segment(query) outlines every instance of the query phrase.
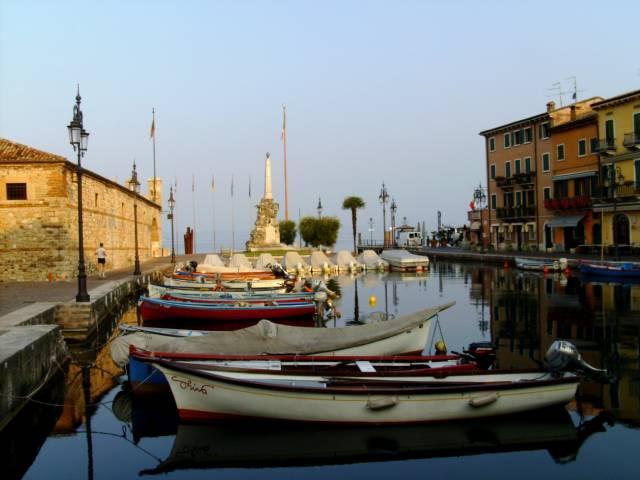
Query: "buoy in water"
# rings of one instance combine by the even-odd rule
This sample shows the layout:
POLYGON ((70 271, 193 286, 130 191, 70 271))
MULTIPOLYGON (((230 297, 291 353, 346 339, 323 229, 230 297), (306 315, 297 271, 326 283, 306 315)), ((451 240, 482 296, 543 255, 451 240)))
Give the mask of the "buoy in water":
POLYGON ((503 267, 506 271, 507 269, 508 271, 509 265, 508 261, 505 260, 503 267))
POLYGON ((543 267, 543 271, 546 275, 547 274, 549 270, 547 266, 546 265, 543 267))
POLYGON ((371 295, 369 298, 369 304, 372 308, 373 307, 376 305, 376 297, 375 295, 371 295))

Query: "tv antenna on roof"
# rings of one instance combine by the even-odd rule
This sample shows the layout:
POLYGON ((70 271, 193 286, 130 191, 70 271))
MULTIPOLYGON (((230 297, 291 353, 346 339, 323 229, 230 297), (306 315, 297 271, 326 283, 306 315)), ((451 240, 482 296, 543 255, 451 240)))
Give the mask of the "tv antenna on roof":
POLYGON ((563 95, 567 94, 568 92, 563 91, 562 88, 561 82, 556 82, 552 84, 552 88, 547 89, 553 92, 554 93, 550 96, 557 96, 558 98, 559 104, 561 108, 563 105, 563 95))
POLYGON ((577 81, 576 76, 570 76, 572 77, 567 77, 566 80, 572 80, 573 82, 573 88, 572 99, 574 103, 577 102, 577 96, 579 92, 583 92, 583 90, 578 90, 577 85, 577 81))

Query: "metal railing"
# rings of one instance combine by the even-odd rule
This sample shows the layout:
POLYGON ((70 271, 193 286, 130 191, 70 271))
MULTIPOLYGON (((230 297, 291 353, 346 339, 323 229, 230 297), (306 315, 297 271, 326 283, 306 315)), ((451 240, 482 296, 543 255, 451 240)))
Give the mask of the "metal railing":
POLYGON ((633 133, 628 133, 624 135, 623 145, 628 148, 633 147, 640 147, 640 132, 631 132, 633 133))
POLYGON ((613 138, 606 138, 604 139, 599 139, 597 143, 597 152, 602 153, 611 152, 615 152, 616 149, 615 144, 615 139, 613 138))
POLYGON ((622 185, 605 187, 607 186, 600 186, 595 189, 593 196, 597 198, 601 201, 611 200, 615 198, 624 198, 640 196, 640 183, 629 182, 622 185))
POLYGON ((501 219, 512 218, 520 218, 531 217, 535 216, 536 209, 535 205, 529 205, 525 206, 508 207, 496 208, 496 214, 497 218, 501 219))
POLYGON ((592 203, 591 197, 586 195, 581 195, 583 196, 568 197, 549 199, 545 199, 544 204, 545 208, 551 210, 575 210, 589 208, 592 203))

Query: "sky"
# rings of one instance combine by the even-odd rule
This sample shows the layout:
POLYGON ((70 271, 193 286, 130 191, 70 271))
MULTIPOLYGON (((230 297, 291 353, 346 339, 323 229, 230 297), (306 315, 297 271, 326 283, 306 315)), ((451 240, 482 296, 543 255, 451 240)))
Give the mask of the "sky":
MULTIPOLYGON (((231 246, 232 230, 237 248, 244 244, 255 218, 255 206, 262 195, 265 152, 271 152, 274 197, 284 218, 284 172, 281 136, 283 103, 287 105, 288 208, 290 220, 315 214, 321 197, 324 215, 338 216, 342 223, 338 245, 348 247, 351 236, 351 215, 340 207, 347 196, 360 196, 367 204, 358 214, 358 229, 365 237, 382 238, 383 212, 378 198, 383 181, 397 205, 397 224, 405 217, 411 225, 425 221, 429 231, 436 227, 438 210, 445 225, 463 225, 474 188, 486 184, 484 144, 480 131, 545 111, 546 102, 558 99, 550 89, 557 81, 570 93, 576 76, 579 98, 607 97, 640 88, 637 24, 640 5, 637 1, 406 1, 213 1, 112 1, 100 2, 1 0, 0 5, 0 137, 76 160, 65 129, 71 118, 76 88, 80 85, 85 129, 90 132, 90 144, 82 166, 121 183, 129 177, 134 159, 141 178, 153 178, 153 152, 149 132, 154 107, 156 111, 156 171, 166 189, 176 183, 176 231, 195 225, 199 251, 212 243, 212 230, 216 228, 217 246, 231 246)), ((162 232, 169 238, 167 223, 162 232)))

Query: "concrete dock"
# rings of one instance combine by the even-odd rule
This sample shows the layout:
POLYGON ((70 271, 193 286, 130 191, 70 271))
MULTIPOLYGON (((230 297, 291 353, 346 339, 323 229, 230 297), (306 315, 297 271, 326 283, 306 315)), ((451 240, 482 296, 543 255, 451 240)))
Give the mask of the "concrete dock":
MULTIPOLYGON (((141 265, 142 274, 139 278, 132 275, 132 268, 108 271, 105 280, 94 276, 88 278, 87 285, 91 302, 76 304, 77 282, 38 282, 0 283, 0 430, 4 427, 41 388, 57 373, 65 369, 70 357, 66 341, 82 340, 94 334, 104 320, 112 317, 128 306, 148 280, 161 277, 164 271, 172 267, 167 257, 152 260, 141 265)), ((201 254, 177 259, 179 261, 194 259, 202 261, 201 254)))

